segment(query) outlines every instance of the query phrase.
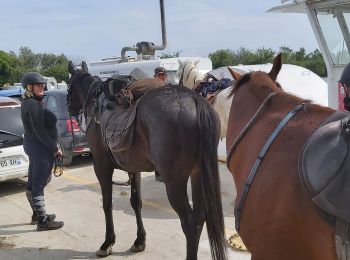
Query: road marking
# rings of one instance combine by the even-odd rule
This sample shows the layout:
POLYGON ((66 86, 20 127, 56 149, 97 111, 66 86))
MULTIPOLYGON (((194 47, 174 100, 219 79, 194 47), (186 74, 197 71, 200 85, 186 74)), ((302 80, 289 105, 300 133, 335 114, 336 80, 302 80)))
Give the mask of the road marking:
POLYGON ((65 178, 76 182, 79 183, 91 186, 95 186, 99 187, 100 186, 98 182, 92 182, 82 178, 68 174, 66 171, 65 173, 61 176, 65 178))
POLYGON ((147 200, 142 200, 142 204, 144 204, 151 207, 165 211, 168 213, 172 214, 177 215, 175 211, 174 210, 174 209, 167 207, 164 206, 160 204, 147 200))

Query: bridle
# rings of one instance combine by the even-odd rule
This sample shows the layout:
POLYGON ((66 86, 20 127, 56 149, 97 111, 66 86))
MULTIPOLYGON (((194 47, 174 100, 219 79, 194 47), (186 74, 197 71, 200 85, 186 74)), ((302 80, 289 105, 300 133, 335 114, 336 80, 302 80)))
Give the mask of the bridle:
POLYGON ((227 165, 229 168, 230 161, 233 153, 238 144, 242 139, 248 131, 249 131, 256 121, 258 117, 262 112, 265 108, 272 98, 274 96, 278 93, 275 92, 272 92, 266 97, 253 116, 241 131, 232 144, 228 150, 227 155, 227 165))
POLYGON ((182 69, 181 76, 179 81, 179 85, 183 85, 184 70, 185 70, 186 65, 184 65, 182 69))
MULTIPOLYGON (((234 210, 235 216, 235 227, 238 233, 240 228, 240 223, 241 215, 243 211, 244 204, 253 181, 256 174, 260 165, 270 146, 283 128, 292 117, 306 105, 310 101, 303 101, 303 102, 295 106, 283 119, 274 130, 267 140, 262 148, 259 153, 258 156, 253 165, 246 180, 245 184, 238 203, 234 210)), ((229 168, 230 161, 234 151, 238 144, 255 123, 258 117, 266 107, 270 100, 279 92, 272 92, 266 97, 256 112, 253 116, 241 131, 233 143, 228 151, 227 158, 227 167, 229 168)), ((238 85, 236 83, 235 87, 238 85)))
MULTIPOLYGON (((182 70, 181 75, 179 82, 179 85, 183 85, 184 79, 184 75, 186 66, 190 63, 186 63, 182 70)), ((191 74, 191 72, 197 67, 193 66, 188 73, 186 78, 185 81, 186 83, 188 79, 191 74)), ((194 78, 194 84, 195 82, 197 77, 194 78)))
MULTIPOLYGON (((89 86, 84 97, 82 107, 77 113, 77 115, 84 113, 85 118, 87 119, 88 115, 87 117, 86 109, 88 102, 92 97, 93 101, 93 104, 91 110, 90 117, 92 117, 96 108, 98 102, 98 98, 102 91, 101 87, 99 86, 100 80, 95 78, 94 77, 93 81, 89 82, 89 86)), ((73 90, 73 88, 76 86, 72 86, 73 76, 70 81, 69 84, 68 92, 67 97, 67 105, 70 110, 71 108, 71 104, 72 102, 71 97, 73 90)))

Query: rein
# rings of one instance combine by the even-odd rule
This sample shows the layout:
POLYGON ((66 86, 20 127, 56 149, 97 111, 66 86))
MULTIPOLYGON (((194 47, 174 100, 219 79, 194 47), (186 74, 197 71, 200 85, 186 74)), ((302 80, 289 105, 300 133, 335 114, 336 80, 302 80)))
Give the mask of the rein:
MULTIPOLYGON (((191 74, 191 73, 195 67, 192 67, 188 73, 187 77, 186 78, 186 83, 188 81, 189 77, 191 74)), ((183 73, 183 75, 185 71, 185 67, 183 73)))
POLYGON ((183 79, 184 75, 185 65, 184 68, 182 70, 181 76, 179 81, 179 85, 183 85, 183 79))
MULTIPOLYGON (((270 146, 283 128, 293 116, 305 106, 307 102, 304 102, 295 106, 284 118, 278 125, 272 133, 260 151, 258 156, 253 165, 248 176, 242 192, 240 198, 238 205, 235 209, 234 214, 235 212, 235 227, 238 233, 240 229, 240 223, 241 215, 243 211, 244 204, 253 181, 259 167, 270 146)), ((277 94, 272 92, 264 101, 257 111, 253 117, 244 128, 234 142, 230 149, 227 160, 228 160, 227 166, 229 165, 230 159, 232 154, 238 143, 250 128, 255 120, 257 115, 261 112, 263 108, 267 103, 273 96, 272 94, 277 94)))
POLYGON ((63 173, 63 157, 61 156, 56 156, 54 160, 53 175, 56 177, 60 177, 63 173))
POLYGON ((91 93, 90 93, 93 88, 91 87, 97 82, 99 81, 95 79, 93 82, 92 81, 89 87, 86 95, 84 100, 82 110, 85 111, 87 102, 88 101, 90 97, 89 97, 91 93))
POLYGON ((254 124, 255 123, 257 118, 264 109, 268 103, 272 98, 274 96, 278 93, 274 92, 268 95, 259 107, 255 114, 253 116, 250 120, 242 130, 234 141, 229 150, 228 149, 227 160, 227 167, 229 167, 230 161, 233 153, 238 144, 241 140, 254 124))

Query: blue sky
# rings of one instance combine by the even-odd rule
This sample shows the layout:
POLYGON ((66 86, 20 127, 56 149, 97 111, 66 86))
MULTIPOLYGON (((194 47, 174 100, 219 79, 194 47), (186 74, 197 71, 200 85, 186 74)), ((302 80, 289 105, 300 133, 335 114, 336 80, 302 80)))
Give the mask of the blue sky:
MULTIPOLYGON (((1 12, 0 21, 0 50, 17 52, 21 46, 26 46, 36 53, 44 53, 65 54, 70 58, 82 59, 92 61, 107 57, 120 56, 121 47, 132 46, 140 41, 152 41, 157 45, 161 45, 161 38, 159 0, 82 0, 78 1, 66 0, 1 0, 0 7, 1 12)), ((172 53, 176 51, 182 51, 182 56, 205 56, 218 49, 227 49, 236 50, 242 47, 254 50, 261 47, 271 48, 277 51, 280 46, 287 46, 293 49, 304 47, 310 52, 318 47, 310 25, 305 14, 283 14, 265 13, 268 9, 280 4, 280 0, 196 0, 164 0, 168 44, 165 52, 172 53)))

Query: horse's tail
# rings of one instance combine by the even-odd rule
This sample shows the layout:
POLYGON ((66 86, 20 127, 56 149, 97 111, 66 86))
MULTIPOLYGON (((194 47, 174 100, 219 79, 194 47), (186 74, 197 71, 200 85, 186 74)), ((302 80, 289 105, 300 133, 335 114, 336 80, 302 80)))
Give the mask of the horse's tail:
POLYGON ((209 239, 212 257, 215 260, 226 260, 227 256, 224 221, 221 196, 220 179, 218 165, 217 147, 219 139, 219 121, 215 112, 206 101, 199 96, 196 97, 197 109, 197 116, 199 116, 200 144, 199 150, 200 154, 201 182, 201 188, 204 199, 205 214, 207 230, 209 239))

